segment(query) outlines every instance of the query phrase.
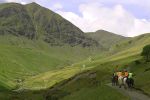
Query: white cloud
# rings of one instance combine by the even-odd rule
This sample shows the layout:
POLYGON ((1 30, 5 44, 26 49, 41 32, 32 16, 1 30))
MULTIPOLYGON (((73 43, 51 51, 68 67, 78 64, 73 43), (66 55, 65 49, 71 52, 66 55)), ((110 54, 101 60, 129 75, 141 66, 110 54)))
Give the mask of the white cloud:
POLYGON ((138 19, 130 13, 123 8, 122 5, 116 5, 112 8, 109 8, 104 6, 97 3, 92 3, 88 4, 84 4, 80 5, 79 9, 82 15, 83 16, 80 16, 72 12, 57 11, 57 12, 65 18, 67 19, 80 28, 85 32, 96 31, 100 29, 102 29, 116 33, 121 35, 128 36, 134 36, 138 35, 142 33, 150 32, 150 21, 149 21, 145 19, 138 19))
POLYGON ((14 2, 18 3, 25 4, 32 2, 35 2, 37 0, 3 0, 6 2, 14 2))
POLYGON ((20 0, 4 0, 7 2, 20 2, 20 0))
POLYGON ((25 2, 21 2, 22 5, 28 4, 25 2))
POLYGON ((59 3, 55 3, 52 8, 54 10, 59 10, 63 8, 63 6, 59 3))

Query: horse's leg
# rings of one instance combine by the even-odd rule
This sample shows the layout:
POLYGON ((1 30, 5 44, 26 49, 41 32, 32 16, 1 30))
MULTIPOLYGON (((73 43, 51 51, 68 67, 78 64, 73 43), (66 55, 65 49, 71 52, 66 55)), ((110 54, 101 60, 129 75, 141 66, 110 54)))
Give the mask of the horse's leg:
POLYGON ((122 78, 120 77, 118 78, 119 88, 121 88, 122 84, 122 78))
POLYGON ((115 86, 117 86, 117 80, 115 80, 115 86))
POLYGON ((124 84, 124 88, 127 89, 127 78, 124 78, 123 80, 124 84))
POLYGON ((112 86, 114 86, 114 82, 112 80, 112 86))
POLYGON ((118 78, 116 80, 116 86, 118 86, 119 85, 118 78))
POLYGON ((112 86, 114 86, 114 79, 112 77, 112 86))
POLYGON ((118 78, 116 76, 115 81, 115 85, 118 86, 118 78))
POLYGON ((134 80, 132 78, 131 80, 131 88, 133 88, 134 84, 134 80))
POLYGON ((130 79, 129 79, 128 83, 129 81, 129 87, 131 91, 133 87, 133 81, 134 80, 130 79))
POLYGON ((127 88, 129 88, 129 81, 128 77, 126 81, 127 85, 127 88))

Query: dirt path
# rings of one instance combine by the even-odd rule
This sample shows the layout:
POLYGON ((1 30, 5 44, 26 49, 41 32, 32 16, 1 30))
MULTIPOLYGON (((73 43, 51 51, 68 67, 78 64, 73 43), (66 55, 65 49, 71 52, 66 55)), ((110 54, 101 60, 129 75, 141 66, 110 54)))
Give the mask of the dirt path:
POLYGON ((108 86, 113 88, 117 90, 121 93, 125 95, 126 96, 130 97, 131 100, 150 100, 150 97, 149 97, 141 92, 141 91, 133 89, 133 90, 126 89, 122 88, 124 87, 120 88, 117 86, 112 86, 111 83, 106 85, 108 85, 108 86))

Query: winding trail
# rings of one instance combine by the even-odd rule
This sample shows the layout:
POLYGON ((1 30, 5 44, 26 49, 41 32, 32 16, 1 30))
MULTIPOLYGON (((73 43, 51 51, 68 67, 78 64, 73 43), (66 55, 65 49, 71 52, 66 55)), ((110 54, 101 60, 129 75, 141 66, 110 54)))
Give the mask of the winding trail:
POLYGON ((150 97, 142 93, 141 91, 133 89, 132 90, 126 89, 122 88, 124 87, 120 88, 117 86, 112 86, 111 83, 110 83, 106 85, 117 90, 121 93, 125 95, 126 96, 130 97, 131 100, 150 100, 150 97))

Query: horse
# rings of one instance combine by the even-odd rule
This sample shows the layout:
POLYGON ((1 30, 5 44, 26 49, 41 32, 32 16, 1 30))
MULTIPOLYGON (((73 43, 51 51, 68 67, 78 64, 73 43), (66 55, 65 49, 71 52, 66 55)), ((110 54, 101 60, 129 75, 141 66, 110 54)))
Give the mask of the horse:
POLYGON ((134 85, 134 81, 133 78, 128 78, 127 81, 128 86, 131 90, 132 89, 134 85))
POLYGON ((119 88, 121 88, 123 85, 125 89, 130 88, 133 86, 133 80, 131 80, 126 77, 124 77, 120 76, 118 79, 119 84, 119 88))
POLYGON ((112 86, 117 86, 118 84, 118 76, 116 75, 114 76, 113 74, 112 81, 112 86))
POLYGON ((126 90, 129 86, 128 85, 128 78, 127 77, 123 77, 122 81, 123 79, 123 85, 126 90))
POLYGON ((121 88, 123 84, 123 77, 121 76, 119 76, 118 79, 119 88, 121 88))

